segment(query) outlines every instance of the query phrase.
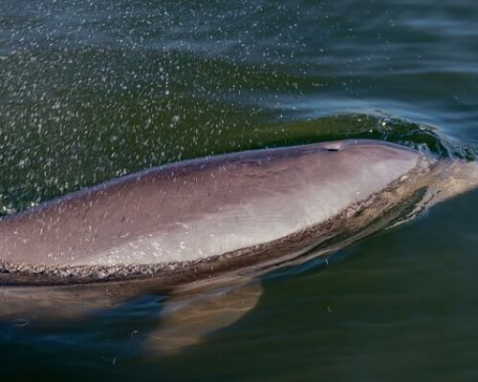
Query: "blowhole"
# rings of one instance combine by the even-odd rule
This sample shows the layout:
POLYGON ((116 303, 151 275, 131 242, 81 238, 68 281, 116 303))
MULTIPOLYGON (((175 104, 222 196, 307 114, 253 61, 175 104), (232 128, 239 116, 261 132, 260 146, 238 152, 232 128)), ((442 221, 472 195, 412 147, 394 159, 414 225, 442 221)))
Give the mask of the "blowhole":
POLYGON ((340 151, 344 146, 344 142, 342 141, 338 141, 334 142, 325 142, 321 144, 321 147, 325 150, 332 152, 340 151))

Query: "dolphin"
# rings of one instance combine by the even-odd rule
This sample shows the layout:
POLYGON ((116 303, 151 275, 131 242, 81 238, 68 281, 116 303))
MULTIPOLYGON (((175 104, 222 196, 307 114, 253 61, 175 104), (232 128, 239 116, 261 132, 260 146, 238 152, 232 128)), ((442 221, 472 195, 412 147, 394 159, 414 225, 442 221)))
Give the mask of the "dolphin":
POLYGON ((478 186, 478 167, 476 163, 457 160, 439 160, 429 153, 396 144, 369 140, 345 140, 287 147, 239 152, 174 163, 119 178, 46 202, 27 210, 0 220, 0 286, 1 316, 12 319, 34 312, 36 317, 77 319, 92 310, 105 309, 143 294, 167 293, 172 296, 161 317, 166 324, 150 336, 148 348, 169 352, 196 343, 205 335, 238 319, 256 304, 261 290, 257 278, 273 269, 305 261, 313 257, 329 255, 345 245, 381 229, 406 222, 431 205, 478 186), (52 306, 62 306, 53 315, 52 306), (217 295, 222 297, 222 304, 217 304, 217 295))

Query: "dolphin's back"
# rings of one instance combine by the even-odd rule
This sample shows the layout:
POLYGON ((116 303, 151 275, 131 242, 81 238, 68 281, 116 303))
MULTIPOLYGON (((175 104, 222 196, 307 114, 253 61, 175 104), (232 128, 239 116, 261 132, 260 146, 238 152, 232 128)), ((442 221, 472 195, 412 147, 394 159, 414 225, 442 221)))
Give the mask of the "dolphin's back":
POLYGON ((193 160, 157 168, 111 181, 52 201, 0 221, 0 260, 9 263, 54 266, 79 265, 121 265, 171 263, 202 259, 269 242, 330 219, 349 206, 379 192, 417 166, 421 155, 417 152, 400 146, 370 141, 344 141, 331 143, 252 151, 193 160))

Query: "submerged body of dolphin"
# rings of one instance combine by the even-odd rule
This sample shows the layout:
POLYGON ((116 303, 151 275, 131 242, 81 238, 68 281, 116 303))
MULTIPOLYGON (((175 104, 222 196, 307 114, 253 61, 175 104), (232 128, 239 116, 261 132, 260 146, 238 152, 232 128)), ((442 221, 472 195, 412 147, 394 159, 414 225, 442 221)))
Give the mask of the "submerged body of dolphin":
MULTIPOLYGON (((244 152, 200 159, 169 165, 110 181, 95 187, 48 202, 16 215, 0 219, 0 284, 64 284, 109 281, 109 291, 117 291, 105 299, 126 300, 129 296, 129 290, 140 291, 170 290, 179 286, 231 276, 255 276, 281 265, 288 264, 332 251, 409 215, 422 207, 476 186, 478 179, 476 165, 455 161, 440 162, 428 155, 406 147, 382 142, 353 140, 244 152)), ((26 305, 18 302, 32 294, 21 287, 5 287, 11 297, 3 309, 10 314, 23 310, 26 305)), ((83 285, 84 294, 94 307, 102 307, 105 297, 101 285, 93 288, 83 285)), ((60 301, 68 300, 69 288, 57 287, 48 293, 60 301)), ((74 307, 68 314, 74 315, 83 307, 74 307)))

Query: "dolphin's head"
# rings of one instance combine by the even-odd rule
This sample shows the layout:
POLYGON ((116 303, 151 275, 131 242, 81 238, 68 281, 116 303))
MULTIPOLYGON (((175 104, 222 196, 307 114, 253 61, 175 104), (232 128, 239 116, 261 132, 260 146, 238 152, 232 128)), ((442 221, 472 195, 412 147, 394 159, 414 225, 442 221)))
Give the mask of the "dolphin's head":
POLYGON ((317 176, 321 178, 320 187, 327 189, 334 190, 338 198, 349 198, 351 203, 359 198, 364 198, 374 193, 379 192, 386 188, 392 183, 411 177, 418 177, 430 171, 436 161, 432 155, 401 145, 382 141, 366 140, 342 140, 336 141, 319 143, 314 145, 318 152, 315 157, 314 170, 317 176), (356 199, 353 195, 359 195, 356 199))

